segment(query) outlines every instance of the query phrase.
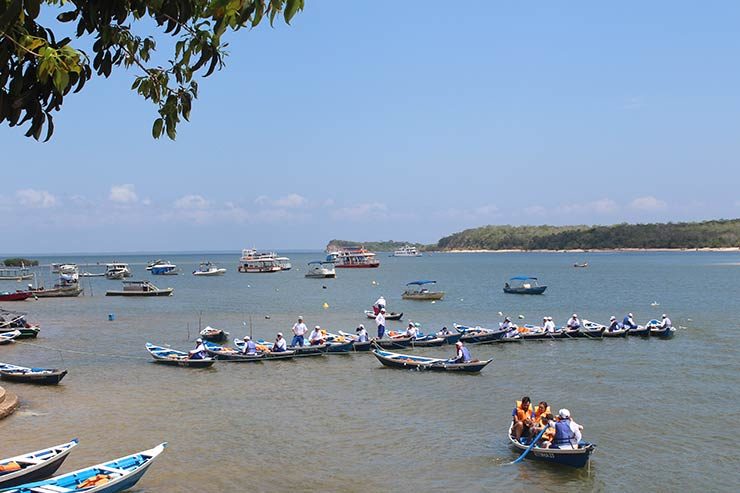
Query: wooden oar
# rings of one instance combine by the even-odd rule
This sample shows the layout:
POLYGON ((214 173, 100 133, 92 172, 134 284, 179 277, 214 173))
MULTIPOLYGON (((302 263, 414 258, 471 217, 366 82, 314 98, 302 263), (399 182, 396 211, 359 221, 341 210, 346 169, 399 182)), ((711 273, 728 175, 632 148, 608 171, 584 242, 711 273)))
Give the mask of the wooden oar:
POLYGON ((543 428, 537 436, 538 437, 534 438, 528 448, 516 459, 508 464, 516 464, 520 462, 524 459, 539 440, 549 425, 543 428))

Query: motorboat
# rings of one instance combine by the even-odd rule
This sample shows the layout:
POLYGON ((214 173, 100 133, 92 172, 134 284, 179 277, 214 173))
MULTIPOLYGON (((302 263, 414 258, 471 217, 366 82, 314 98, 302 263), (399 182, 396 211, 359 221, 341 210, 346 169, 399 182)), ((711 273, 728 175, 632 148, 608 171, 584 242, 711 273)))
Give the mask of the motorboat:
POLYGON ((193 275, 198 276, 220 276, 226 273, 226 268, 220 268, 214 264, 210 262, 201 262, 197 271, 193 271, 193 275))
POLYGON ((147 263, 146 271, 151 271, 153 267, 158 265, 170 263, 168 261, 161 259, 156 259, 158 260, 151 261, 147 263))
POLYGON ((308 270, 304 277, 308 278, 336 278, 335 265, 333 261, 312 261, 308 263, 308 270))
POLYGON ((508 282, 506 282, 503 289, 505 293, 516 294, 542 294, 547 288, 547 286, 539 284, 537 277, 523 276, 512 277, 508 282))
POLYGON ((285 270, 290 270, 292 266, 288 257, 280 257, 274 252, 259 252, 255 249, 243 249, 238 271, 245 273, 262 273, 277 272, 285 270))
POLYGON ((141 281, 123 281, 123 290, 110 290, 106 292, 106 296, 147 296, 171 296, 174 290, 173 288, 165 288, 161 289, 148 281, 145 280, 141 281))
POLYGON ((402 295, 402 298, 408 300, 442 300, 445 294, 443 291, 430 291, 428 288, 424 287, 432 284, 436 284, 436 281, 432 280, 420 280, 407 283, 406 289, 402 295))
POLYGON ((169 262, 163 262, 165 263, 160 263, 156 265, 153 265, 150 271, 153 275, 176 275, 180 272, 176 265, 169 262))
POLYGON ((110 263, 106 264, 106 268, 105 277, 112 280, 119 280, 124 278, 131 277, 132 274, 127 263, 110 263))
POLYGON ((392 256, 395 257, 419 257, 423 255, 417 251, 419 250, 415 246, 411 245, 405 245, 397 250, 395 250, 392 256))
POLYGON ((353 247, 344 249, 337 252, 335 263, 336 268, 375 268, 379 267, 380 263, 377 259, 375 253, 371 252, 360 246, 361 247, 353 247))

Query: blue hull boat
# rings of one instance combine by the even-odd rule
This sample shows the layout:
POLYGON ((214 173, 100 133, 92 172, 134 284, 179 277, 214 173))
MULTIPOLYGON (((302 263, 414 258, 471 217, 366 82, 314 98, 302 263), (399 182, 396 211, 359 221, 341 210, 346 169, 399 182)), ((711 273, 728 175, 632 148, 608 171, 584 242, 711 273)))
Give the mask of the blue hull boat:
POLYGON ((142 477, 156 458, 166 448, 166 443, 162 443, 155 448, 62 475, 47 480, 28 483, 12 488, 0 490, 4 493, 70 493, 81 491, 88 493, 116 493, 133 487, 142 477))
POLYGON ((150 343, 146 343, 146 348, 156 363, 178 366, 198 368, 202 368, 212 366, 215 361, 213 358, 191 359, 188 353, 154 345, 150 343))
POLYGON ((53 475, 61 465, 72 450, 78 443, 78 439, 74 439, 69 442, 48 448, 5 459, 0 459, 0 464, 4 470, 0 472, 0 488, 6 488, 30 482, 44 479, 53 475))
POLYGON ((508 331, 503 329, 496 330, 479 327, 470 327, 454 324, 455 329, 462 333, 459 340, 467 344, 479 344, 496 342, 506 338, 508 331))
MULTIPOLYGON (((526 457, 526 459, 543 461, 575 468, 581 468, 587 465, 591 455, 595 449, 595 445, 587 442, 581 442, 578 449, 541 448, 537 446, 533 447, 526 457)), ((512 435, 512 430, 510 426, 508 434, 510 443, 515 450, 519 453, 524 452, 529 446, 530 442, 521 443, 514 439, 512 435)))

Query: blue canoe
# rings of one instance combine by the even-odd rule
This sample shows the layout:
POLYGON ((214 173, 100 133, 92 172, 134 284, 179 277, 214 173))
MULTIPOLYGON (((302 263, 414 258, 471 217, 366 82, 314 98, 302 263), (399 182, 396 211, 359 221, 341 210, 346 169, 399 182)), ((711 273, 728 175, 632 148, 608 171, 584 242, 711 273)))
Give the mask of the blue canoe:
POLYGON ((661 322, 657 320, 653 319, 648 322, 645 327, 649 330, 649 336, 653 337, 657 337, 661 338, 666 339, 672 338, 675 334, 675 327, 668 327, 664 328, 660 327, 661 322))
MULTIPOLYGON (((533 447, 526 457, 526 459, 537 460, 577 468, 581 468, 588 464, 591 454, 594 452, 596 445, 591 443, 582 441, 577 449, 541 448, 537 446, 533 447)), ((510 425, 508 436, 511 445, 518 453, 522 453, 528 448, 530 444, 526 439, 522 438, 523 442, 515 440, 512 434, 512 429, 510 425)))
POLYGON ((212 358, 202 358, 194 359, 190 358, 188 353, 168 348, 146 343, 146 348, 155 361, 157 363, 187 367, 191 367, 200 368, 212 366, 215 360, 212 358))
POLYGON ((140 480, 154 460, 166 448, 166 443, 162 443, 155 448, 79 470, 51 478, 47 480, 24 484, 15 488, 3 489, 0 492, 7 493, 71 493, 81 491, 88 493, 115 493, 131 488, 140 480))
POLYGON ((5 466, 6 470, 0 473, 0 488, 6 488, 22 484, 47 478, 53 475, 65 460, 67 456, 78 443, 78 439, 74 439, 69 442, 55 446, 17 456, 4 459, 0 459, 0 466, 5 466), (19 469, 13 470, 7 466, 15 464, 19 469))

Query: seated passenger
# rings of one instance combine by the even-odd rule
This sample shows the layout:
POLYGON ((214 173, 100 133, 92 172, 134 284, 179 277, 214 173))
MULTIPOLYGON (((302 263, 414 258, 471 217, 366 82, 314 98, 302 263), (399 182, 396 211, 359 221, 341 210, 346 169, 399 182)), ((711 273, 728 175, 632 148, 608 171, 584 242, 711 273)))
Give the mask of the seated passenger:
POLYGON ((566 325, 569 330, 577 330, 581 328, 581 323, 577 315, 577 314, 574 313, 570 319, 568 321, 566 325))
POLYGON ((203 359, 207 358, 208 354, 206 349, 201 338, 196 339, 196 347, 188 353, 188 359, 203 359))
POLYGON ((520 401, 516 401, 514 410, 512 411, 513 429, 513 438, 518 441, 523 434, 526 436, 529 435, 529 429, 533 426, 534 410, 529 397, 525 395, 520 401))
POLYGON ((672 321, 668 318, 666 314, 662 314, 662 320, 659 328, 663 328, 663 329, 672 327, 672 321))
POLYGON ((243 339, 245 343, 242 350, 242 353, 246 355, 253 355, 257 353, 257 351, 256 344, 251 339, 249 336, 245 336, 243 339))
POLYGON ((471 361, 471 356, 469 351, 467 347, 466 348, 461 340, 456 343, 456 354, 454 359, 450 360, 451 363, 467 363, 471 361))
POLYGON ((572 420, 568 409, 561 409, 558 416, 558 420, 555 425, 556 433, 552 445, 561 449, 577 449, 582 436, 581 431, 583 427, 579 425, 572 420))
POLYGON ((550 448, 556 435, 556 428, 552 422, 554 418, 552 414, 548 414, 544 416, 543 425, 547 427, 540 439, 538 446, 542 448, 550 448))
POLYGON ((309 337, 309 343, 312 345, 318 345, 325 344, 326 340, 320 326, 316 325, 309 337))
POLYGON ((287 343, 283 336, 282 332, 278 332, 275 342, 273 343, 272 352, 285 352, 287 349, 287 343))
POLYGON ((443 336, 447 336, 452 334, 452 333, 445 325, 438 333, 438 335, 443 336))
POLYGON ((637 329, 638 325, 634 322, 632 313, 628 313, 628 315, 624 317, 623 321, 623 325, 625 328, 632 329, 637 329))
POLYGON ((611 316, 610 319, 610 324, 607 330, 609 332, 615 332, 620 330, 620 329, 619 325, 615 316, 611 316))
POLYGON ((556 330, 555 325, 551 316, 547 316, 549 317, 546 317, 546 321, 543 328, 546 333, 554 333, 556 330))
POLYGON ((369 339, 368 334, 366 330, 362 324, 357 327, 356 331, 357 333, 357 337, 356 342, 367 342, 369 339))
POLYGON ((409 322, 408 326, 405 333, 404 332, 403 337, 409 337, 413 340, 415 340, 418 334, 418 330, 414 324, 415 323, 409 322))

